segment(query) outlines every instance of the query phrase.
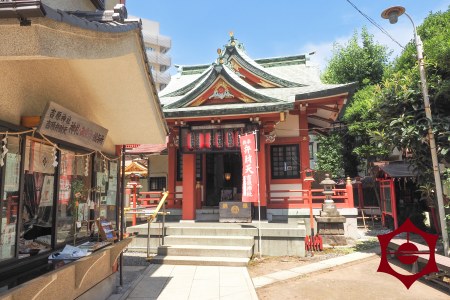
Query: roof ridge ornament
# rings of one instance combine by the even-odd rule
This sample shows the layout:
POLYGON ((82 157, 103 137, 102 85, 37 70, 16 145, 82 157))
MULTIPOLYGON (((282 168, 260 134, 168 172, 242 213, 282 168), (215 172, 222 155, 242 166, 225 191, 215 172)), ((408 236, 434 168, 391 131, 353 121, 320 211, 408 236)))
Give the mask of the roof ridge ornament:
POLYGON ((218 58, 218 62, 219 64, 223 64, 224 62, 222 53, 222 49, 220 48, 218 48, 217 51, 219 57, 218 58))
POLYGON ((230 42, 229 44, 234 47, 236 45, 236 41, 235 40, 233 31, 230 31, 229 36, 230 34, 230 42))

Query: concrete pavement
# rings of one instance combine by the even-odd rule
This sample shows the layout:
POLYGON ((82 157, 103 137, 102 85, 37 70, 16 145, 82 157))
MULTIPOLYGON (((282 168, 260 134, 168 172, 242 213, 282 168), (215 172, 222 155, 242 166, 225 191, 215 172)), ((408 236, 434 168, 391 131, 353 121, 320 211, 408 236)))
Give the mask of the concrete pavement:
POLYGON ((124 294, 120 295, 112 295, 109 299, 131 300, 144 299, 156 299, 161 300, 165 299, 190 300, 217 299, 224 300, 228 299, 237 300, 258 300, 256 292, 246 267, 203 266, 177 265, 162 265, 152 264, 146 268, 142 275, 138 278, 124 294))
MULTIPOLYGON (((163 265, 151 264, 143 272, 122 295, 112 295, 108 300, 167 299, 188 299, 192 300, 215 299, 249 300, 258 299, 255 289, 259 288, 258 293, 262 299, 296 299, 300 297, 304 299, 359 299, 363 294, 365 299, 448 299, 449 295, 444 292, 437 290, 421 282, 417 282, 408 290, 395 278, 384 273, 376 272, 379 263, 378 248, 372 251, 358 252, 313 263, 294 268, 273 273, 251 279, 246 267, 202 266, 178 265, 163 265)), ((406 271, 394 266, 395 270, 401 273, 406 271)))
MULTIPOLYGON (((316 272, 291 279, 264 286, 258 289, 258 295, 260 300, 271 299, 279 299, 288 300, 292 299, 313 300, 338 300, 345 299, 351 300, 355 299, 376 300, 380 299, 401 300, 445 300, 450 299, 450 295, 445 292, 427 284, 425 280, 421 280, 417 281, 408 289, 396 278, 388 274, 377 272, 380 260, 380 256, 373 256, 362 260, 325 270, 320 272, 316 272)), ((410 275, 410 273, 392 263, 392 266, 395 271, 405 275, 410 275)))

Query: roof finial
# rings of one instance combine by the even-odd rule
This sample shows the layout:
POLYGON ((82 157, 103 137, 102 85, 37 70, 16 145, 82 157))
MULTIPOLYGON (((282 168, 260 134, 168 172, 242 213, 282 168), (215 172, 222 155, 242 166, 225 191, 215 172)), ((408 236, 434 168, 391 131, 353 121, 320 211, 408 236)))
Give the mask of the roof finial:
POLYGON ((235 40, 233 31, 231 31, 229 32, 230 38, 230 44, 231 46, 235 46, 236 43, 235 40))
POLYGON ((223 64, 222 50, 223 49, 219 48, 218 47, 217 52, 219 56, 219 57, 218 59, 220 64, 223 64))

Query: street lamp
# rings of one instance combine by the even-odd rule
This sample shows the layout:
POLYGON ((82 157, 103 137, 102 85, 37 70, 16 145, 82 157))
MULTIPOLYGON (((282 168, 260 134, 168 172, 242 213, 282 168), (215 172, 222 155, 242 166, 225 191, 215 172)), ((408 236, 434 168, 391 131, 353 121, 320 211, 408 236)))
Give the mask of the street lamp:
POLYGON ((389 19, 391 24, 395 24, 400 16, 404 13, 409 19, 413 26, 414 32, 414 36, 416 47, 421 82, 421 86, 424 102, 425 113, 428 120, 428 133, 429 143, 432 159, 433 169, 438 205, 439 219, 440 219, 444 250, 444 255, 449 257, 448 239, 448 235, 446 227, 446 221, 444 212, 443 195, 442 183, 441 183, 435 139, 432 129, 432 117, 427 86, 423 56, 423 45, 419 35, 417 33, 416 27, 411 17, 406 12, 404 7, 398 6, 394 6, 383 11, 381 15, 383 19, 389 19))

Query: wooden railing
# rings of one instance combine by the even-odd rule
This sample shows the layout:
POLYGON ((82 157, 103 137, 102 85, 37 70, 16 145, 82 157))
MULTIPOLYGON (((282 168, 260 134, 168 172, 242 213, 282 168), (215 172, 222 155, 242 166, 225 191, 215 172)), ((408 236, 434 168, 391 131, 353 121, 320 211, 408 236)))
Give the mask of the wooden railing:
MULTIPOLYGON (((160 198, 164 191, 151 191, 149 192, 140 192, 137 201, 137 207, 141 207, 146 208, 156 207, 157 203, 159 202, 160 198)), ((167 208, 182 208, 182 192, 170 192, 166 201, 167 205, 167 208)), ((130 206, 133 207, 134 201, 134 196, 132 193, 130 196, 130 206)))
MULTIPOLYGON (((280 190, 272 189, 268 191, 267 204, 267 208, 308 208, 311 201, 313 208, 320 208, 324 201, 325 197, 323 194, 323 189, 300 190, 280 190)), ((338 208, 350 208, 354 206, 353 197, 353 189, 351 183, 348 183, 344 189, 333 189, 333 194, 331 197, 338 208)))

